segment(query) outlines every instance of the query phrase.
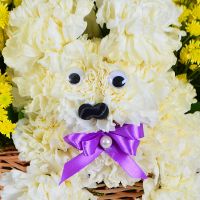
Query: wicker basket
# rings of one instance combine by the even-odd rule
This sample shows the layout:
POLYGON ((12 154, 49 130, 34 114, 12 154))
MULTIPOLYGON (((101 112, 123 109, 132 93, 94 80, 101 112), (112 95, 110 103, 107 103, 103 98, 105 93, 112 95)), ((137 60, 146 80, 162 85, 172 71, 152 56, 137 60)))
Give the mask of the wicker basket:
MULTIPOLYGON (((88 188, 86 189, 89 191, 99 198, 99 200, 117 200, 121 199, 128 200, 136 200, 136 198, 140 198, 142 196, 143 192, 143 186, 142 182, 138 182, 140 183, 137 183, 133 186, 129 186, 125 188, 123 187, 111 188, 107 188, 103 183, 98 185, 98 187, 94 189, 88 188)), ((30 163, 23 162, 18 159, 19 154, 15 148, 11 147, 0 151, 0 174, 6 172, 7 172, 13 169, 17 169, 21 171, 25 172, 27 167, 30 163)), ((3 188, 1 187, 0 187, 1 190, 3 188)))

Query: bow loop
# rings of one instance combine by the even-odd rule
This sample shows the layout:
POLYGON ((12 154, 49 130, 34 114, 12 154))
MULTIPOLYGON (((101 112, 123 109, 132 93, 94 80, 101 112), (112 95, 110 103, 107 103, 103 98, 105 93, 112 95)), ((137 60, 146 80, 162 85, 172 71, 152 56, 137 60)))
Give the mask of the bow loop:
POLYGON ((125 125, 121 127, 117 127, 117 129, 115 129, 117 130, 110 132, 115 134, 130 139, 138 139, 138 140, 143 137, 144 137, 144 135, 143 124, 141 124, 138 126, 126 124, 125 125))
POLYGON ((116 143, 119 149, 123 152, 129 155, 136 155, 137 149, 139 145, 140 141, 135 139, 130 139, 123 137, 119 135, 112 134, 112 138, 116 143))
POLYGON ((82 141, 85 137, 86 135, 83 133, 78 133, 76 134, 71 134, 64 137, 65 142, 66 142, 75 148, 79 150, 83 150, 82 145, 82 141))
POLYGON ((100 136, 101 135, 97 135, 97 136, 89 140, 82 141, 82 147, 84 155, 88 156, 94 154, 99 144, 100 136))

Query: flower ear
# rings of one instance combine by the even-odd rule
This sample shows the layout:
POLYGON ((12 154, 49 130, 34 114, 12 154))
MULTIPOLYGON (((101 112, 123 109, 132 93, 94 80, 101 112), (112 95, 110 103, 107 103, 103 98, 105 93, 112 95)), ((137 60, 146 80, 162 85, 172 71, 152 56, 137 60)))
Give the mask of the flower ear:
POLYGON ((78 38, 83 34, 87 27, 87 23, 84 19, 90 12, 93 7, 93 2, 89 0, 81 1, 77 0, 69 1, 44 1, 43 3, 24 1, 21 6, 11 12, 10 17, 10 24, 8 28, 8 34, 11 39, 8 39, 6 47, 3 52, 6 64, 21 73, 23 73, 33 68, 42 67, 39 64, 42 59, 46 57, 46 53, 51 52, 58 52, 62 50, 65 45, 70 43, 78 38))
POLYGON ((182 46, 180 40, 183 33, 178 28, 180 25, 178 18, 181 13, 181 9, 174 4, 172 0, 143 0, 137 1, 127 0, 121 1, 109 0, 97 1, 98 10, 97 15, 97 22, 102 26, 106 24, 106 26, 110 31, 109 35, 104 38, 101 43, 102 48, 102 53, 108 56, 110 60, 119 58, 122 59, 127 59, 127 58, 136 64, 154 65, 158 65, 161 70, 167 71, 176 61, 176 59, 173 52, 177 50, 182 46))

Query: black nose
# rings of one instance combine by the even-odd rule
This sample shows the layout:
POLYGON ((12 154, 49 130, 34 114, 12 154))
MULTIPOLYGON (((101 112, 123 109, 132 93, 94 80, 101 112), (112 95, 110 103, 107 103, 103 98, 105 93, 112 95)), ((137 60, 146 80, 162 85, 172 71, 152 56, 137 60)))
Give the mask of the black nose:
POLYGON ((109 111, 108 106, 104 103, 99 103, 93 106, 89 104, 82 104, 79 108, 78 113, 80 118, 84 120, 89 120, 93 118, 98 119, 106 119, 109 113, 109 111))

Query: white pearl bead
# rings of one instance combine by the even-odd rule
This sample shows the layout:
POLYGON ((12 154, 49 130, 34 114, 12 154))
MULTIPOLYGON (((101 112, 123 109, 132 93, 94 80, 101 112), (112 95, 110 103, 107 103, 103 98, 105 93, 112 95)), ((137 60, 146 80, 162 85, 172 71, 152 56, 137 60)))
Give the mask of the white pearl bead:
POLYGON ((105 149, 107 149, 111 147, 112 143, 112 138, 108 136, 103 136, 100 140, 100 146, 105 149))

